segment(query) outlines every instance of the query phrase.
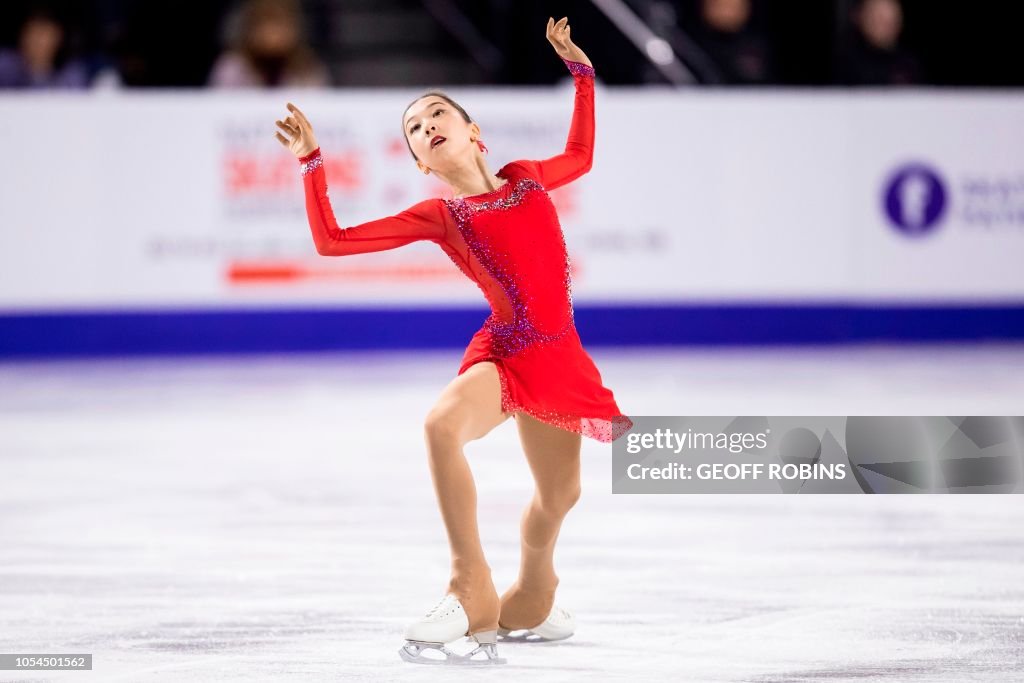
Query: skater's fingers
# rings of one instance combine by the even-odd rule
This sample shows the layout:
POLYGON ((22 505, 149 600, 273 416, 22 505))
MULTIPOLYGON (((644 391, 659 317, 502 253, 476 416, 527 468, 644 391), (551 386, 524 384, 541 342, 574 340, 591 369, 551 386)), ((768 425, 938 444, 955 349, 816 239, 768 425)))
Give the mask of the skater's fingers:
POLYGON ((304 127, 312 131, 312 126, 305 114, 292 103, 288 103, 288 108, 295 116, 300 128, 304 127))
POLYGON ((294 125, 299 132, 311 130, 311 127, 308 121, 304 117, 296 115, 293 119, 294 125))
POLYGON ((298 134, 298 130, 293 126, 279 120, 275 121, 275 122, 278 127, 285 132, 292 136, 296 136, 298 134))
POLYGON ((546 29, 546 37, 553 45, 557 45, 557 34, 558 32, 557 25, 552 18, 549 19, 546 29))
POLYGON ((275 137, 281 144, 287 148, 290 148, 290 141, 286 138, 279 132, 275 132, 275 137))
POLYGON ((548 34, 548 39, 556 49, 566 47, 568 40, 568 33, 567 31, 568 21, 567 17, 564 17, 557 22, 552 24, 549 19, 548 34))

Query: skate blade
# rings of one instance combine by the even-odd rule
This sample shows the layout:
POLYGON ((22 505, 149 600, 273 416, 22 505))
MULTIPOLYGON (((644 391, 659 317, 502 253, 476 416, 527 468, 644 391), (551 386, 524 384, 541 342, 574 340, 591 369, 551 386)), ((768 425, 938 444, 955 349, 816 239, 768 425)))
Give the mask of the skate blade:
POLYGON ((498 657, 495 643, 481 643, 469 653, 461 655, 447 648, 444 644, 429 642, 407 640, 398 653, 403 660, 407 662, 421 664, 433 664, 463 666, 477 666, 502 665, 507 663, 506 658, 498 657), (434 650, 443 654, 444 658, 423 655, 425 652, 434 650), (473 658, 483 652, 484 658, 473 658))
POLYGON ((526 642, 530 643, 553 642, 564 640, 575 634, 571 632, 557 637, 547 637, 535 632, 530 629, 518 629, 512 630, 500 628, 497 631, 497 636, 504 642, 526 642))

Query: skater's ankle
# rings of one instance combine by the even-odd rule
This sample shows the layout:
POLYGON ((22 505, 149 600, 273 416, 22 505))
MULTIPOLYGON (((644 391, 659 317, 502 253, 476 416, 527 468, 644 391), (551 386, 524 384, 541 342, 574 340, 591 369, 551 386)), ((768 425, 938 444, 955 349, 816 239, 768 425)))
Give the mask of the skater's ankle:
POLYGON ((470 626, 469 633, 494 630, 498 628, 497 620, 500 614, 501 606, 500 598, 489 575, 486 581, 481 581, 474 584, 453 579, 449 585, 449 592, 456 597, 466 613, 470 626))
POLYGON ((473 594, 479 595, 490 594, 497 594, 490 572, 465 572, 452 575, 448 583, 447 591, 458 596, 473 594))
POLYGON ((481 564, 453 563, 450 574, 451 582, 461 584, 478 586, 484 584, 489 584, 493 582, 491 568, 485 564, 481 564))
POLYGON ((464 577, 469 580, 475 580, 483 578, 491 579, 491 568, 485 561, 479 560, 454 559, 451 563, 451 575, 454 577, 464 577))

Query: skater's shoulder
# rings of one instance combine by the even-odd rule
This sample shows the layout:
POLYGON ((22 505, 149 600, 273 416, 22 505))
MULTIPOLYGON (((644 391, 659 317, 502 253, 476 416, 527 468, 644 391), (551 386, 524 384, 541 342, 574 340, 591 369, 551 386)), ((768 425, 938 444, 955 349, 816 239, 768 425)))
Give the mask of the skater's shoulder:
POLYGON ((529 174, 531 170, 530 165, 534 162, 524 159, 518 159, 507 162, 497 173, 503 177, 508 177, 508 174, 529 174))
POLYGON ((535 180, 539 180, 540 173, 536 161, 525 159, 519 159, 508 162, 497 174, 512 181, 523 178, 529 178, 535 180))
POLYGON ((410 206, 396 216, 405 221, 409 221, 419 225, 431 232, 435 232, 439 235, 444 235, 452 219, 447 204, 447 200, 443 197, 434 196, 420 201, 410 206))

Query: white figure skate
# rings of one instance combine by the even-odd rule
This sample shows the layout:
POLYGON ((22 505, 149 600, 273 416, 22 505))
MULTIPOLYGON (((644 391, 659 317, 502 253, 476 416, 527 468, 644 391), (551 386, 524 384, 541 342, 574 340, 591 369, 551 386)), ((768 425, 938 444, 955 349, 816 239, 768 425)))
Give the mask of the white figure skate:
POLYGON ((496 634, 504 640, 523 642, 539 642, 563 640, 573 635, 575 628, 575 617, 571 612, 555 605, 546 620, 534 628, 511 630, 499 627, 496 634))
POLYGON ((422 619, 408 626, 405 631, 406 642, 398 652, 401 658, 408 662, 427 664, 482 665, 505 664, 506 660, 497 656, 496 630, 468 634, 469 623, 468 618, 460 602, 454 595, 449 593, 422 619), (445 646, 465 636, 471 642, 476 643, 476 648, 465 654, 458 654, 445 646), (440 655, 432 655, 430 651, 437 651, 440 655))

